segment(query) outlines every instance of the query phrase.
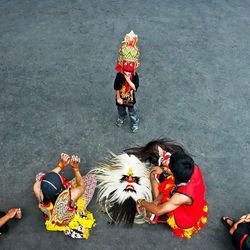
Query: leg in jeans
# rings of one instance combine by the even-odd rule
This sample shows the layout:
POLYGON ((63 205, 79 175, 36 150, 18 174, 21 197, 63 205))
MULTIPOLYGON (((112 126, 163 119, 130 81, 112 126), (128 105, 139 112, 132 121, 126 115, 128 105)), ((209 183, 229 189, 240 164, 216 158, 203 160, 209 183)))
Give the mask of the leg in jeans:
POLYGON ((139 120, 137 116, 136 109, 135 111, 134 107, 129 107, 128 110, 129 115, 131 123, 131 130, 133 133, 137 131, 138 130, 138 126, 139 120))
POLYGON ((119 106, 118 104, 117 108, 119 117, 118 118, 116 122, 116 124, 119 128, 120 127, 122 126, 127 115, 126 108, 125 106, 119 106))

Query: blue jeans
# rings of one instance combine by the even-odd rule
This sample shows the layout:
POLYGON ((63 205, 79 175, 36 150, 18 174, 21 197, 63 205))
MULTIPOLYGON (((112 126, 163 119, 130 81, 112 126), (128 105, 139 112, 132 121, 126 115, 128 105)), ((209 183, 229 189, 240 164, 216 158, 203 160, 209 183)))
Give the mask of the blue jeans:
MULTIPOLYGON (((134 107, 128 107, 128 112, 131 123, 131 127, 132 126, 138 123, 138 119, 136 111, 134 107)), ((117 106, 119 117, 120 119, 124 120, 126 118, 127 114, 126 110, 126 106, 118 106, 120 105, 117 106)))

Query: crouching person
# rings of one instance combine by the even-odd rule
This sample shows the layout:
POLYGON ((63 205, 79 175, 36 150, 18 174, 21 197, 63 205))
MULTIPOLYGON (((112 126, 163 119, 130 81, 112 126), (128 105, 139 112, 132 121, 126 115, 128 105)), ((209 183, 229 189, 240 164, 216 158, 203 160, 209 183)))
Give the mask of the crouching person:
MULTIPOLYGON (((201 171, 190 156, 183 152, 174 152, 170 157, 169 167, 166 171, 168 176, 166 178, 159 186, 159 191, 153 202, 149 202, 140 198, 137 202, 137 206, 139 212, 146 208, 147 214, 146 221, 153 223, 167 223, 171 228, 175 235, 179 237, 189 238, 204 226, 207 220, 207 209, 208 211, 207 203, 205 199, 205 186, 201 171)), ((157 174, 161 174, 160 168, 154 167, 150 173, 153 177, 157 174)))
POLYGON ((36 181, 33 188, 36 197, 39 202, 39 209, 43 212, 45 221, 46 229, 50 231, 63 231, 65 235, 67 235, 73 238, 83 239, 87 239, 89 236, 90 229, 94 226, 95 222, 93 215, 87 210, 87 206, 92 198, 96 185, 96 179, 92 176, 86 176, 82 177, 80 171, 80 158, 77 156, 70 156, 62 153, 58 166, 48 173, 39 173, 36 177, 36 181), (69 182, 59 173, 70 164, 75 176, 75 178, 69 182))

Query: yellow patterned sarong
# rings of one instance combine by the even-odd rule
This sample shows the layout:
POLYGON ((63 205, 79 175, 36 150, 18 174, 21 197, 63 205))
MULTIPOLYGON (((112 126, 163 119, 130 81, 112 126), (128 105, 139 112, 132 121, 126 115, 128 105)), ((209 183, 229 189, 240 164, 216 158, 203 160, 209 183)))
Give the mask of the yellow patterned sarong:
POLYGON ((170 212, 168 215, 169 215, 169 218, 167 220, 168 225, 170 226, 174 234, 179 237, 187 238, 191 238, 193 234, 194 234, 198 231, 206 224, 208 215, 208 207, 206 204, 203 208, 203 213, 202 215, 195 225, 189 228, 180 228, 176 223, 175 219, 174 214, 170 212))
POLYGON ((70 208, 70 190, 66 189, 59 195, 53 207, 51 202, 48 207, 40 204, 39 203, 39 207, 44 214, 45 214, 46 220, 45 224, 48 231, 63 231, 65 235, 67 235, 73 238, 83 239, 88 239, 90 230, 95 224, 95 220, 92 214, 87 210, 86 205, 86 200, 84 194, 79 198, 76 203, 76 208, 70 208))

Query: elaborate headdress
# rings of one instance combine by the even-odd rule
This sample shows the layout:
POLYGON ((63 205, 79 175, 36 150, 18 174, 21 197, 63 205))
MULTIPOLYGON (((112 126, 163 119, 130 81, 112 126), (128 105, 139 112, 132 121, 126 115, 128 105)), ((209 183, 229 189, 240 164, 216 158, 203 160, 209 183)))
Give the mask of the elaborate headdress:
POLYGON ((140 51, 138 45, 137 47, 138 37, 131 29, 131 32, 125 35, 124 41, 121 44, 119 50, 118 58, 117 59, 116 70, 122 73, 123 73, 124 70, 130 71, 134 73, 136 68, 139 67, 139 59, 140 51))
POLYGON ((112 223, 118 224, 122 222, 132 225, 134 223, 144 223, 143 215, 137 214, 136 205, 136 201, 141 198, 151 201, 152 199, 151 187, 149 177, 149 173, 146 164, 142 163, 135 155, 129 155, 125 153, 118 155, 111 153, 111 158, 105 163, 99 163, 100 167, 96 168, 91 171, 91 174, 94 175, 99 183, 97 187, 99 188, 97 199, 103 211, 107 213, 110 218, 112 223))

